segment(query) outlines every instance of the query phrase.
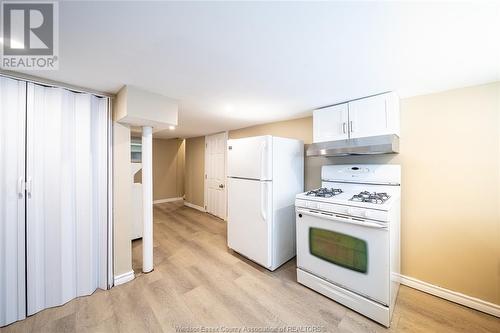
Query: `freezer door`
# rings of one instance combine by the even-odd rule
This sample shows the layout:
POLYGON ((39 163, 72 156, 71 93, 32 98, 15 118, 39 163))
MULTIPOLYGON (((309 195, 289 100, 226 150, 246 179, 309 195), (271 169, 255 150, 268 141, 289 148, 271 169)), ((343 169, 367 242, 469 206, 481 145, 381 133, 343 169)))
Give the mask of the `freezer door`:
POLYGON ((253 180, 228 178, 228 220, 227 225, 228 247, 257 263, 268 268, 272 266, 271 249, 272 200, 272 182, 268 181, 257 181, 253 180))
POLYGON ((262 180, 272 180, 272 136, 266 135, 268 136, 262 136, 239 139, 228 140, 228 152, 227 156, 228 162, 228 177, 244 178, 262 180))

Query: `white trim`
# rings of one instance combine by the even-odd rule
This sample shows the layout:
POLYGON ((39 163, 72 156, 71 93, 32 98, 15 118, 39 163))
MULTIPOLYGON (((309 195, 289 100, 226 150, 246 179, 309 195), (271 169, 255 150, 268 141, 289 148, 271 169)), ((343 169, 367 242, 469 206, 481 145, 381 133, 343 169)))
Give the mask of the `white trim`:
MULTIPOLYGON (((203 207, 205 208, 202 210, 206 212, 207 204, 207 139, 208 135, 206 135, 204 139, 204 172, 203 179, 204 185, 203 183, 204 191, 204 198, 203 207)), ((188 205, 188 207, 195 208, 193 207, 188 205)), ((199 210, 200 209, 196 208, 194 209, 198 209, 199 210)))
POLYGON ((396 277, 399 277, 400 283, 412 288, 419 290, 444 299, 497 317, 500 317, 500 305, 499 305, 473 297, 457 292, 437 286, 431 284, 411 277, 395 274, 396 277))
POLYGON ((183 200, 183 197, 177 197, 173 198, 170 198, 155 200, 154 199, 153 204, 157 204, 171 202, 176 201, 183 200))
POLYGON ((227 222, 228 216, 228 195, 227 182, 228 162, 228 156, 227 143, 229 139, 229 131, 225 131, 226 151, 225 149, 224 160, 224 166, 225 194, 225 216, 223 220, 227 222))
POLYGON ((132 269, 131 271, 118 275, 114 276, 114 286, 117 286, 128 282, 133 280, 135 277, 134 272, 132 269))
POLYGON ((45 86, 51 86, 57 88, 61 88, 72 91, 82 93, 86 93, 98 96, 99 97, 104 97, 115 98, 117 95, 108 93, 90 89, 81 87, 60 81, 56 81, 27 74, 11 71, 0 69, 0 76, 1 76, 21 81, 24 81, 45 86))
POLYGON ((200 206, 190 203, 186 201, 184 201, 184 205, 197 210, 204 212, 206 212, 204 208, 200 206))
POLYGON ((113 109, 112 98, 108 98, 108 189, 107 187, 108 195, 108 231, 107 235, 108 247, 107 252, 108 256, 107 269, 107 289, 112 289, 114 282, 114 253, 113 255, 114 247, 114 217, 113 208, 114 210, 113 202, 114 198, 113 171, 113 160, 114 156, 113 145, 113 109))

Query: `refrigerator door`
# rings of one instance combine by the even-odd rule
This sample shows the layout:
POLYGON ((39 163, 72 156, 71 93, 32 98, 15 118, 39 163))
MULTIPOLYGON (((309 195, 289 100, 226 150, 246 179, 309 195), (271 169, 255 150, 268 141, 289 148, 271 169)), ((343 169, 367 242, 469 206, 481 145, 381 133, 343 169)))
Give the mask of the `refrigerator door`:
POLYGON ((271 246, 272 204, 272 182, 230 178, 228 180, 228 221, 227 225, 228 241, 228 247, 257 263, 268 268, 272 266, 271 246))
POLYGON ((227 156, 228 162, 228 177, 262 180, 272 180, 272 136, 266 135, 268 136, 261 136, 228 140, 228 152, 227 156))

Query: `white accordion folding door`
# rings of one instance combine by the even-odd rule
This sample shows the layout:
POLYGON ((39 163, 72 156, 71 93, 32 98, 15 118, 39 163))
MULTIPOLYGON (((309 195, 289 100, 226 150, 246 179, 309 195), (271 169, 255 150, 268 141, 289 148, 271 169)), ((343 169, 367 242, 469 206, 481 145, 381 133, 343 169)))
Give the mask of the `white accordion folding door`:
POLYGON ((0 326, 7 325, 46 308, 62 305, 75 297, 92 294, 97 288, 108 289, 108 211, 109 114, 107 98, 56 87, 51 87, 0 76, 0 253, 0 326))
POLYGON ((25 168, 25 156, 26 82, 2 77, 0 76, 0 199, 0 326, 25 318, 26 297, 25 274, 25 195, 24 190, 25 168))
POLYGON ((84 93, 77 93, 61 88, 46 87, 29 83, 27 93, 27 209, 26 213, 27 251, 27 314, 31 315, 45 308, 61 305, 76 297, 93 293, 98 288, 106 289, 107 283, 107 99, 84 93))

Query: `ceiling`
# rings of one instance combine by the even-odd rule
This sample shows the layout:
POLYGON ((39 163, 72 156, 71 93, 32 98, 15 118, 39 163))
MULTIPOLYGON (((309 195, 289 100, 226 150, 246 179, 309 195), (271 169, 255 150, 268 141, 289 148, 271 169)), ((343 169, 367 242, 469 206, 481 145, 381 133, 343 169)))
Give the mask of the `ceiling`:
POLYGON ((60 71, 29 72, 33 75, 114 94, 126 83, 179 100, 179 125, 175 130, 156 133, 159 138, 196 136, 268 122, 305 116, 314 108, 393 89, 403 97, 500 80, 500 6, 498 2, 482 3, 326 2, 60 2, 60 71))

